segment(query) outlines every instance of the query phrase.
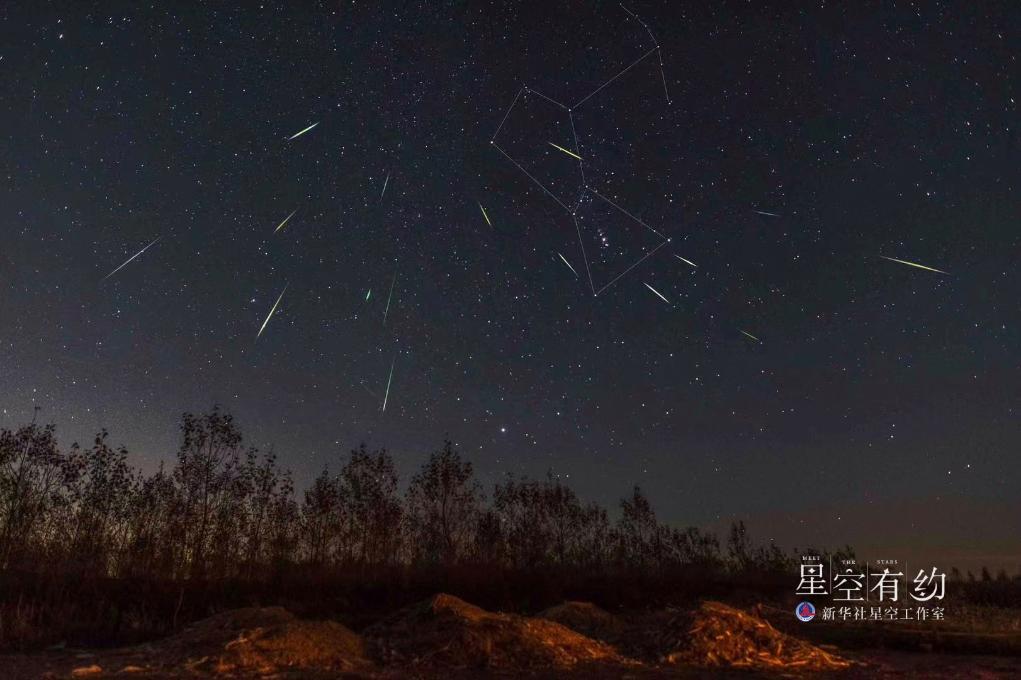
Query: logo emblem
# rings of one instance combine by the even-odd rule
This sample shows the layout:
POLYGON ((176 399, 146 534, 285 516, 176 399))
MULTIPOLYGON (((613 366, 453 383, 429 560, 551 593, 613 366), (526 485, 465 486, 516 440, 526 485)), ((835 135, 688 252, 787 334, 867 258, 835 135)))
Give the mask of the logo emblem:
POLYGON ((803 622, 811 621, 816 616, 816 608, 811 602, 804 601, 797 605, 795 612, 798 619, 803 622))

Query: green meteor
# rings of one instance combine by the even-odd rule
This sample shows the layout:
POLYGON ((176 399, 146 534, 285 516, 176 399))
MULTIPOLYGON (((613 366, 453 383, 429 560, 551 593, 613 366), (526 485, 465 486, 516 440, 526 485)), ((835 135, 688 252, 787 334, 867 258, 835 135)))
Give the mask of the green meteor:
POLYGON ((884 256, 880 255, 879 257, 895 262, 914 267, 938 273, 945 274, 949 274, 947 272, 912 262, 889 257, 884 256))
POLYGON ((290 214, 278 225, 274 231, 275 233, 279 232, 294 215, 298 212, 295 210, 290 214))
POLYGON ((290 141, 308 132, 318 125, 320 122, 316 122, 300 131, 287 139, 290 141))
POLYGON ((279 304, 289 284, 285 284, 284 288, 281 292, 279 296, 269 312, 257 334, 257 338, 260 337, 265 328, 276 311, 279 304))
POLYGON ((580 161, 583 159, 575 153, 552 142, 548 142, 550 145, 568 155, 580 161))

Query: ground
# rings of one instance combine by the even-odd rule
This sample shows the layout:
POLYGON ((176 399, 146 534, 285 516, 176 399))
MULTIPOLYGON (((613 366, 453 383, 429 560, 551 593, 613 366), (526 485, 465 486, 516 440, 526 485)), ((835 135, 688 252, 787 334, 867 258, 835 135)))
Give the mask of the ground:
MULTIPOLYGON (((112 649, 50 649, 38 652, 0 655, 3 679, 117 677, 160 678, 442 678, 446 680, 481 677, 586 678, 806 677, 859 678, 1021 678, 1021 655, 955 654, 943 652, 928 641, 917 646, 920 651, 903 651, 861 646, 862 639, 851 636, 855 649, 813 639, 828 634, 819 627, 805 640, 771 624, 761 608, 744 609, 717 602, 704 602, 694 608, 612 615, 589 603, 568 602, 530 617, 487 611, 449 595, 439 594, 354 632, 337 621, 300 619, 281 607, 231 609, 186 627, 175 635, 141 645, 112 649)), ((990 637, 1002 650, 1002 633, 990 637)), ((981 637, 972 633, 971 645, 979 644, 981 637)))

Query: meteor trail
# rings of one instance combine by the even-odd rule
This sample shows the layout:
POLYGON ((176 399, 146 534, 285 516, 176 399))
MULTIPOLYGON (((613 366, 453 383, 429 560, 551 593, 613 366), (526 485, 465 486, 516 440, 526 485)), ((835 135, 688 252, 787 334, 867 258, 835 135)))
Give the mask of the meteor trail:
POLYGON ((306 133, 311 130, 319 124, 319 121, 302 130, 290 137, 289 137, 287 141, 290 141, 306 133))
POLYGON ((674 257, 680 260, 693 267, 697 267, 697 265, 689 260, 675 254, 674 257))
POLYGON ((762 341, 758 338, 743 330, 739 329, 738 329, 742 334, 758 342, 762 341))
POLYGON ((571 270, 575 275, 577 278, 578 274, 577 272, 574 268, 566 259, 563 255, 558 252, 559 253, 557 253, 560 258, 571 270))
POLYGON ((261 334, 274 314, 289 284, 285 284, 284 288, 281 292, 279 296, 269 312, 257 334, 257 338, 261 336, 261 334))
POLYGON ((580 161, 582 158, 575 153, 552 142, 548 142, 550 145, 568 155, 580 161))
POLYGON ((949 274, 947 272, 912 262, 889 257, 884 256, 880 255, 879 257, 895 262, 914 267, 938 273, 945 274, 949 274))
POLYGON ((383 323, 385 324, 392 296, 393 291, 397 276, 397 270, 395 269, 394 277, 393 278, 388 297, 386 307, 384 312, 383 323))
POLYGON ((492 225, 487 213, 484 207, 479 203, 480 210, 481 210, 484 217, 488 225, 492 227, 492 225))
POLYGON ((112 276, 123 268, 132 261, 138 257, 163 237, 159 236, 142 249, 132 256, 101 280, 104 281, 112 276))
POLYGON ((278 225, 274 231, 275 234, 281 230, 285 225, 294 215, 297 211, 295 210, 290 214, 278 225))
POLYGON ((389 178, 390 177, 390 173, 388 173, 384 183, 384 186, 381 193, 380 198, 381 199, 382 199, 387 187, 389 178))
POLYGON ((392 362, 387 384, 383 403, 382 407, 381 412, 384 413, 387 405, 388 399, 393 373, 396 357, 396 355, 392 362))
POLYGON ((781 217, 781 215, 774 213, 765 211, 757 210, 753 210, 753 212, 763 215, 765 215, 775 217, 781 217))
POLYGON ((650 285, 646 283, 643 284, 647 286, 646 287, 661 299, 668 304, 670 304, 668 300, 660 293, 654 288, 650 285))
POLYGON ((368 301, 371 295, 371 288, 367 291, 364 302, 365 301, 368 301))

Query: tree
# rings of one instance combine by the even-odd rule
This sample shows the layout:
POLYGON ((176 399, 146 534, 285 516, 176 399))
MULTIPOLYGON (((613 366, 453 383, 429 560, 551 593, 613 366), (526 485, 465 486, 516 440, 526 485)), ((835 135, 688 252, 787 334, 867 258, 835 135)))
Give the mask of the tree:
MULTIPOLYGON (((790 572, 792 559, 773 545, 753 546, 742 521, 731 525, 724 561, 716 535, 693 528, 677 530, 661 524, 647 498, 637 486, 620 504, 621 516, 612 527, 605 509, 582 501, 563 479, 550 472, 541 481, 510 477, 495 486, 488 506, 472 467, 449 440, 430 454, 401 499, 394 460, 384 448, 370 452, 364 444, 352 451, 336 476, 325 468, 305 491, 298 506, 291 473, 280 467, 275 453, 244 446, 241 433, 229 414, 216 407, 204 415, 183 414, 181 425, 182 439, 174 466, 144 477, 129 464, 127 449, 112 447, 104 429, 87 449, 74 443, 66 454, 58 450, 53 426, 0 430, 0 570, 26 567, 90 578, 107 576, 165 580, 236 578, 270 580, 292 565, 303 563, 317 568, 353 566, 364 569, 403 564, 451 566, 463 562, 525 570, 598 570, 615 566, 648 574, 678 567, 714 568, 727 561, 735 570, 790 572)), ((836 561, 855 553, 847 547, 832 554, 836 561)), ((980 579, 991 582, 995 577, 983 568, 980 579)), ((1007 574, 1001 570, 994 579, 1003 582, 1007 574)))
POLYGON ((737 522, 732 522, 730 527, 727 544, 728 550, 728 555, 732 566, 739 571, 745 571, 749 569, 754 561, 750 553, 749 543, 746 526, 742 520, 737 522))
POLYGON ((617 532, 620 548, 620 556, 628 567, 638 569, 660 568, 666 564, 669 552, 669 531, 659 523, 651 504, 641 491, 639 487, 635 486, 631 498, 621 499, 622 514, 618 524, 617 532))
POLYGON ((183 506, 178 488, 161 463, 156 473, 142 479, 135 489, 127 522, 128 539, 122 568, 125 576, 151 577, 168 579, 183 573, 183 547, 185 543, 184 524, 177 510, 183 506))
POLYGON ((180 492, 178 512, 182 523, 182 551, 184 575, 199 577, 221 575, 226 566, 235 563, 239 547, 239 535, 228 526, 235 520, 241 481, 239 477, 242 436, 234 424, 232 416, 215 407, 209 413, 201 416, 185 413, 182 417, 183 442, 179 450, 173 476, 180 492), (210 562, 215 563, 215 569, 210 569, 210 562))
POLYGON ((716 567, 721 561, 719 540, 714 534, 700 530, 696 527, 689 527, 684 530, 674 530, 671 535, 671 541, 678 560, 683 564, 709 568, 716 567))
POLYGON ((573 490, 549 471, 544 481, 508 479, 505 483, 494 488, 494 510, 500 522, 505 554, 512 566, 534 568, 546 565, 592 567, 602 565, 605 561, 611 532, 605 511, 594 505, 584 506, 573 490))
POLYGON ((75 571, 96 575, 107 575, 114 567, 114 560, 120 556, 127 538, 128 522, 138 481, 136 473, 127 461, 128 451, 123 447, 115 450, 108 445, 108 431, 102 430, 95 438, 91 449, 82 449, 76 442, 64 462, 64 484, 68 491, 68 531, 66 546, 75 571))
POLYGON ((28 558, 33 546, 33 539, 43 540, 37 533, 51 511, 67 500, 61 495, 65 460, 58 450, 54 435, 55 429, 53 425, 41 427, 33 423, 14 432, 6 429, 0 430, 0 568, 9 568, 28 558))
POLYGON ((483 498, 481 486, 473 479, 472 464, 463 460, 450 441, 446 441, 442 449, 433 453, 412 480, 407 493, 407 520, 415 559, 431 563, 453 564, 465 557, 477 522, 483 498))
POLYGON ((550 552, 552 541, 545 514, 546 510, 541 501, 538 483, 530 480, 508 478, 505 484, 494 486, 494 509, 499 519, 504 546, 504 552, 511 567, 533 569, 546 563, 550 552))
POLYGON ((338 548, 338 541, 341 528, 344 524, 338 479, 330 475, 328 469, 324 469, 315 479, 310 487, 304 492, 300 515, 300 543, 310 564, 317 567, 321 566, 331 559, 338 548))
POLYGON ((282 471, 277 465, 274 452, 267 453, 260 461, 256 451, 248 450, 241 472, 243 500, 244 560, 249 574, 253 573, 257 565, 269 563, 271 553, 279 552, 280 545, 274 545, 283 540, 286 545, 289 532, 279 524, 289 512, 287 501, 294 491, 289 472, 282 471))
POLYGON ((378 565, 396 562, 400 546, 400 529, 402 509, 397 493, 397 476, 393 461, 385 449, 377 450, 370 454, 363 443, 358 449, 352 450, 348 461, 342 469, 339 478, 341 505, 341 515, 344 521, 342 541, 342 548, 347 561, 360 565, 378 565))

